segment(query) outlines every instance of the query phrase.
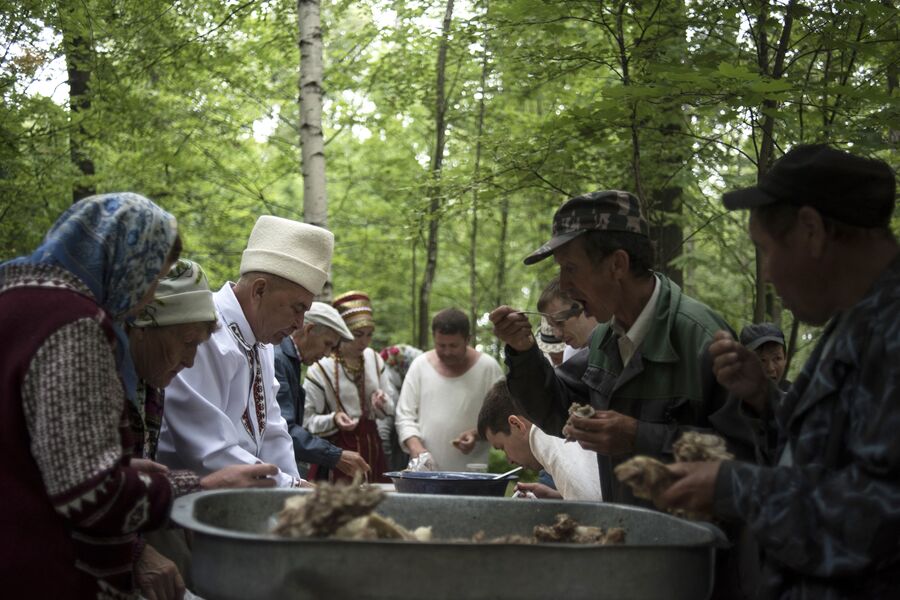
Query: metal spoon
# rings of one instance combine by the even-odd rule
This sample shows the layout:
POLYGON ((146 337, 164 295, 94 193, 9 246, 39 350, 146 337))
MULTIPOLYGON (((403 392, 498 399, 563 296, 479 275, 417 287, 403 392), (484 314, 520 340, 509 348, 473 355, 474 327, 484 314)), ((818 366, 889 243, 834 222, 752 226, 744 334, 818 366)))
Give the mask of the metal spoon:
POLYGON ((516 473, 523 469, 522 465, 514 468, 507 472, 492 477, 493 480, 497 480, 502 479, 508 476, 516 473))

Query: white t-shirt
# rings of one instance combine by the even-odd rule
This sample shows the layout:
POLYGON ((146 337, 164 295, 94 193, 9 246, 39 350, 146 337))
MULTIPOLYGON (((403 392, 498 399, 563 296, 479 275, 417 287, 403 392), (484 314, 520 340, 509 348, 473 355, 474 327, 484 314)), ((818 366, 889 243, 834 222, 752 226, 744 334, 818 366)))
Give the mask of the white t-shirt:
POLYGON ((572 442, 567 443, 564 439, 547 434, 532 424, 529 434, 529 444, 536 459, 552 477, 557 488, 565 500, 601 501, 602 497, 597 459, 597 454, 582 448, 578 443, 572 442))
POLYGON ((502 377, 502 371, 496 360, 482 353, 475 364, 462 375, 450 378, 438 373, 424 354, 413 361, 404 381, 396 411, 396 426, 399 438, 405 449, 405 441, 413 436, 419 437, 432 456, 438 470, 447 471, 464 471, 469 463, 488 463, 489 445, 483 441, 478 441, 472 452, 464 454, 452 445, 452 441, 465 431, 476 427, 479 413, 485 396, 493 384, 502 377))

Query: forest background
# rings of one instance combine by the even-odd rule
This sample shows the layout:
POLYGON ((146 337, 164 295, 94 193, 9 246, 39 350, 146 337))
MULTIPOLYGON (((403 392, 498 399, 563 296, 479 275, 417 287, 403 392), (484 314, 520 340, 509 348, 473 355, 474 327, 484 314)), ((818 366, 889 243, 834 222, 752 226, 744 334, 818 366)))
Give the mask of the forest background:
POLYGON ((824 142, 888 161, 896 171, 900 126, 897 88, 900 24, 894 1, 701 0, 681 1, 440 0, 430 1, 321 0, 199 0, 184 2, 153 0, 0 0, 0 258, 29 253, 72 200, 93 192, 134 191, 149 196, 178 217, 188 256, 203 264, 215 288, 236 277, 244 243, 257 216, 269 213, 303 221, 304 201, 300 140, 300 16, 318 8, 324 52, 322 128, 327 182, 327 227, 336 233, 333 291, 364 290, 373 298, 378 325, 375 344, 430 344, 422 319, 447 306, 462 308, 476 321, 475 344, 496 355, 499 351, 485 315, 500 303, 530 309, 556 269, 551 260, 526 269, 520 259, 548 238, 553 211, 569 196, 599 189, 627 189, 637 194, 651 223, 659 257, 657 267, 723 315, 736 330, 753 321, 775 320, 791 335, 794 373, 817 338, 818 329, 796 325, 771 288, 759 281, 754 249, 745 232, 747 214, 722 211, 721 192, 754 183, 776 158, 796 143, 824 142))

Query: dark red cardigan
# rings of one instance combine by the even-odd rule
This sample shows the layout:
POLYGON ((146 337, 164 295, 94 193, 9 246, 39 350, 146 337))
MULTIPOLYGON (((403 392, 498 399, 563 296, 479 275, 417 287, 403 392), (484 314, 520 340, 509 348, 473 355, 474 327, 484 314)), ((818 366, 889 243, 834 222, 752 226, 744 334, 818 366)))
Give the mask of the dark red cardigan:
POLYGON ((0 361, 0 581, 4 582, 2 593, 3 597, 96 598, 100 589, 128 594, 133 588, 132 574, 135 546, 135 531, 159 528, 167 518, 172 496, 171 488, 164 475, 141 475, 127 466, 130 438, 124 404, 119 429, 124 454, 116 466, 55 497, 49 496, 30 450, 31 439, 23 414, 22 385, 32 359, 48 337, 60 328, 79 319, 90 318, 100 322, 113 352, 116 342, 110 319, 92 299, 69 289, 42 287, 19 287, 0 293, 0 338, 4 343, 3 357, 0 361), (86 491, 99 486, 95 502, 84 502, 81 509, 69 509, 66 518, 57 509, 86 491), (136 511, 147 511, 145 520, 135 528, 133 517, 136 511))

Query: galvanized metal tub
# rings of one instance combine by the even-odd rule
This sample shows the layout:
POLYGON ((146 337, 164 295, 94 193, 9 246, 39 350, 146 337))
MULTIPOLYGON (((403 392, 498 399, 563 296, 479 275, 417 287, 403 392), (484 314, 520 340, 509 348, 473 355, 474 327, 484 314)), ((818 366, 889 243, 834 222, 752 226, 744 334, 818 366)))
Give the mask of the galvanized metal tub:
POLYGON ((518 500, 484 497, 389 494, 377 510, 409 528, 431 524, 436 541, 425 543, 394 541, 359 541, 287 539, 269 533, 272 515, 281 509, 285 499, 300 490, 223 490, 189 495, 176 500, 172 515, 176 523, 194 532, 192 572, 197 594, 210 600, 366 598, 398 600, 426 598, 517 599, 634 599, 699 600, 711 595, 717 530, 644 509, 604 503, 518 500), (566 512, 584 524, 625 527, 627 544, 614 546, 482 544, 441 540, 468 537, 482 529, 488 537, 516 534, 529 535, 535 524, 550 524, 559 512, 566 512))

